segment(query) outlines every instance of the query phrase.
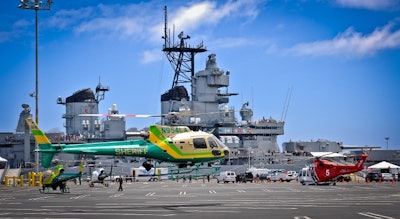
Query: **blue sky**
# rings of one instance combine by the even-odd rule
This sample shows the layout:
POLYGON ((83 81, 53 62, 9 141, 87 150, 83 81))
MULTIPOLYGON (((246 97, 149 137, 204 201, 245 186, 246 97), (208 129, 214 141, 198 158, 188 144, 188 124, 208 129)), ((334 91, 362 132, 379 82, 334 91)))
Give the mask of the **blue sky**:
MULTIPOLYGON (((243 102, 249 101, 254 110, 254 119, 269 117, 286 120, 285 135, 278 137, 278 144, 287 141, 305 141, 323 139, 342 142, 346 145, 372 145, 386 148, 386 137, 390 137, 389 148, 400 148, 400 2, 396 0, 268 1, 237 0, 233 1, 147 1, 141 2, 117 0, 111 1, 55 0, 50 11, 39 11, 39 124, 44 131, 56 128, 63 131, 64 120, 60 117, 66 112, 64 106, 56 104, 57 96, 65 98, 81 88, 95 88, 100 78, 103 85, 109 86, 110 90, 100 104, 100 111, 105 113, 112 104, 117 104, 121 113, 160 114, 160 95, 169 89, 172 83, 173 71, 161 49, 163 43, 164 5, 168 5, 168 21, 170 29, 174 24, 176 32, 183 31, 192 38, 187 42, 193 46, 203 41, 209 51, 196 56, 196 72, 203 69, 209 53, 217 53, 218 67, 231 72, 229 92, 239 92, 238 96, 232 97, 229 105, 239 110, 243 102), (292 93, 286 117, 282 118, 287 93, 291 87, 292 93)), ((35 12, 18 8, 19 1, 5 1, 0 9, 0 101, 0 131, 15 131, 22 103, 29 104, 34 114, 35 99, 29 96, 35 89, 35 12)), ((133 127, 142 128, 158 120, 152 119, 127 119, 127 128, 133 127)))

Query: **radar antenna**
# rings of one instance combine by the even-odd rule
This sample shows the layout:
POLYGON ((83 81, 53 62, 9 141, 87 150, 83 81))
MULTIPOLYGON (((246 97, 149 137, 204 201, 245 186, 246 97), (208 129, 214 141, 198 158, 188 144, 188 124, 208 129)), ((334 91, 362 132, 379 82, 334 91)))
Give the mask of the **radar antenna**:
POLYGON ((104 100, 105 92, 110 90, 109 86, 103 86, 100 81, 100 76, 99 78, 99 82, 97 86, 96 87, 96 101, 99 102, 102 100, 104 100))
POLYGON ((173 38, 171 43, 170 34, 168 31, 167 20, 167 6, 164 6, 165 16, 165 21, 164 36, 161 37, 164 39, 163 51, 166 55, 173 68, 175 72, 174 79, 173 78, 172 88, 176 87, 179 83, 191 83, 194 75, 194 57, 197 53, 201 53, 207 51, 202 42, 195 47, 190 47, 192 46, 186 44, 184 40, 190 39, 189 35, 185 36, 182 30, 178 36, 180 42, 175 45, 173 38))

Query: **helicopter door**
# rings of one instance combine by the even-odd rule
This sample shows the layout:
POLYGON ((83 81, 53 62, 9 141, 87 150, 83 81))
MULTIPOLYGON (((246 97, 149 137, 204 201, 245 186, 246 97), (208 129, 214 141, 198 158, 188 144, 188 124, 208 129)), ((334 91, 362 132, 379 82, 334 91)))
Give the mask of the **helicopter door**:
POLYGON ((205 139, 203 138, 194 138, 193 140, 193 144, 195 149, 207 149, 207 145, 205 139))
POLYGON ((311 177, 314 182, 318 182, 318 179, 315 172, 315 168, 312 164, 309 169, 310 173, 309 173, 311 177))
POLYGON ((309 184, 314 184, 316 182, 314 177, 312 176, 316 175, 314 173, 313 167, 307 166, 300 171, 299 178, 300 183, 304 185, 309 184))
POLYGON ((189 141, 183 140, 181 140, 173 143, 184 153, 189 153, 193 152, 194 148, 193 149, 193 144, 189 141))

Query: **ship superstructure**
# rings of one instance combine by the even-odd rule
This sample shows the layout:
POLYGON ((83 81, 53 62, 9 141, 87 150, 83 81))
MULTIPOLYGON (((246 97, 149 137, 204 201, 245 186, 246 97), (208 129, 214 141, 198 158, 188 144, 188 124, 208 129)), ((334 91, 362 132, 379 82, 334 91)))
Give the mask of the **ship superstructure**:
MULTIPOLYGON (((108 86, 104 86, 99 82, 96 88, 96 94, 89 88, 82 89, 77 91, 65 99, 65 100, 58 96, 57 103, 60 104, 65 105, 66 109, 66 113, 62 117, 66 120, 64 125, 66 129, 66 140, 72 140, 77 139, 87 141, 98 141, 121 140, 125 139, 125 130, 126 122, 124 117, 115 117, 109 116, 104 118, 100 118, 96 116, 79 116, 85 114, 99 114, 98 103, 105 98, 104 97, 105 92, 110 90, 108 86)), ((115 104, 108 110, 108 114, 120 114, 115 104)))
POLYGON ((200 129, 214 132, 226 144, 230 147, 232 152, 231 156, 232 160, 250 156, 265 156, 271 153, 280 152, 277 142, 277 136, 284 134, 284 122, 276 120, 272 118, 263 118, 259 120, 253 120, 253 111, 247 107, 249 102, 244 103, 240 110, 241 120, 238 122, 235 116, 236 112, 234 107, 228 105, 230 97, 238 94, 228 92, 230 71, 225 71, 218 67, 216 54, 210 54, 207 59, 205 69, 194 73, 194 58, 195 54, 207 51, 202 43, 197 46, 193 47, 188 44, 184 41, 190 39, 190 36, 184 36, 182 31, 178 36, 179 40, 174 44, 175 40, 171 39, 167 26, 167 10, 165 7, 165 25, 163 50, 171 64, 175 72, 174 78, 171 89, 161 95, 161 113, 171 115, 162 119, 162 123, 166 125, 182 125, 189 126, 192 130, 200 129), (189 93, 184 84, 190 84, 191 92, 189 93))

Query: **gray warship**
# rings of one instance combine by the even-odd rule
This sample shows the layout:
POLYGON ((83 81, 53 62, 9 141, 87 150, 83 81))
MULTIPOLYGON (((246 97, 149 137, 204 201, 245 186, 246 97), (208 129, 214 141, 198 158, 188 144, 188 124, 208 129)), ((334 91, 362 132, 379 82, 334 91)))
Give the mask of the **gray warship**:
POLYGON ((243 103, 242 108, 238 111, 233 107, 228 105, 230 97, 238 94, 236 93, 229 93, 228 90, 231 73, 218 67, 216 54, 209 54, 206 63, 205 69, 195 73, 195 54, 208 51, 202 42, 196 46, 191 46, 185 41, 191 38, 183 32, 178 33, 178 39, 174 40, 175 36, 171 36, 167 23, 167 8, 165 7, 165 14, 164 41, 163 50, 174 70, 174 77, 171 89, 161 95, 161 113, 169 116, 163 117, 161 123, 167 125, 182 125, 187 126, 194 130, 212 131, 217 136, 231 149, 231 156, 222 164, 240 164, 247 163, 250 157, 255 162, 268 162, 268 155, 281 152, 277 143, 277 135, 283 135, 285 122, 277 120, 273 118, 265 118, 254 120, 252 109, 248 108, 249 102, 243 103), (241 117, 239 121, 236 117, 236 112, 239 112, 241 117), (190 95, 185 85, 189 85, 191 90, 190 95))

